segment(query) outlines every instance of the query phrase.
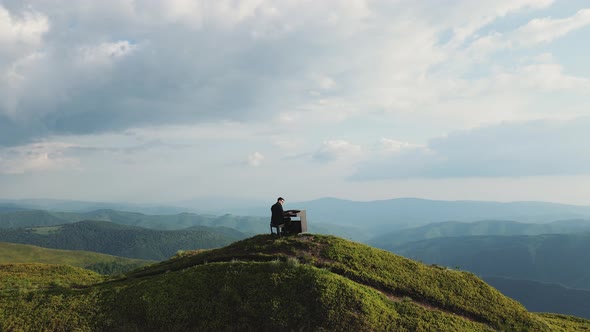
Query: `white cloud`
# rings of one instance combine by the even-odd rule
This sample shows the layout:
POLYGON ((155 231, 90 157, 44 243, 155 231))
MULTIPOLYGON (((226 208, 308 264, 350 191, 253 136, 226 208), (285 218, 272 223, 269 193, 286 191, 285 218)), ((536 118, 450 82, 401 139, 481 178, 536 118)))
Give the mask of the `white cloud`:
MULTIPOLYGON (((3 75, 0 78, 0 114, 4 113, 6 115, 13 118, 27 111, 19 109, 20 98, 29 93, 26 88, 32 72, 33 72, 44 62, 45 54, 37 52, 33 53, 30 53, 15 61, 5 68, 3 75)), ((41 94, 44 92, 40 91, 38 92, 41 94)), ((35 98, 39 98, 39 96, 35 96, 35 98)))
POLYGON ((213 25, 230 27, 234 25, 239 24, 247 20, 258 16, 273 15, 277 10, 265 8, 265 1, 261 0, 233 1, 223 0, 212 2, 208 1, 180 0, 171 0, 167 1, 145 1, 148 4, 147 9, 143 8, 138 8, 139 11, 150 16, 153 19, 158 17, 162 17, 169 21, 178 22, 197 28, 201 28, 206 25, 213 25))
POLYGON ((376 157, 361 164, 359 170, 352 178, 362 180, 396 178, 453 178, 476 177, 507 177, 585 175, 590 174, 590 133, 587 129, 590 124, 590 118, 579 118, 567 121, 539 121, 519 123, 507 123, 451 133, 450 135, 430 140, 427 148, 412 149, 399 153, 376 157))
POLYGON ((303 146, 304 142, 302 139, 296 138, 292 138, 294 139, 278 139, 272 142, 273 145, 283 150, 290 151, 297 149, 303 146))
MULTIPOLYGON (((49 20, 47 16, 39 12, 28 9, 18 14, 12 13, 0 4, 0 114, 13 118, 19 113, 29 113, 19 109, 19 105, 24 83, 28 78, 29 72, 44 58, 43 45, 43 38, 50 29, 49 20)), ((28 98, 38 98, 35 94, 28 98)), ((2 145, 2 138, 0 133, 0 145, 2 145)))
POLYGON ((507 49, 513 49, 524 48, 551 42, 581 28, 588 26, 590 23, 590 9, 582 9, 572 16, 560 19, 546 18, 537 18, 533 19, 526 24, 512 31, 505 33, 501 33, 494 31, 487 35, 481 36, 475 36, 475 38, 468 46, 465 53, 472 61, 480 62, 486 60, 496 52, 507 49))
POLYGON ((136 15, 143 17, 145 21, 160 23, 179 23, 195 30, 210 28, 229 30, 239 27, 246 30, 246 35, 255 39, 273 39, 285 34, 295 31, 306 25, 315 25, 319 23, 326 25, 348 25, 351 20, 362 20, 371 14, 367 0, 356 0, 344 2, 315 2, 287 0, 278 2, 270 0, 221 0, 212 2, 204 0, 171 0, 167 1, 155 0, 144 0, 141 6, 135 5, 136 15))
POLYGON ((23 45, 29 45, 36 46, 40 44, 43 36, 49 29, 49 21, 46 15, 33 11, 26 11, 19 17, 11 14, 7 9, 0 5, 0 47, 0 53, 14 47, 19 47, 23 45))
POLYGON ((477 63, 484 62, 489 59, 489 56, 498 51, 504 49, 510 48, 513 44, 511 40, 504 35, 497 32, 495 32, 485 36, 479 37, 472 42, 468 47, 463 55, 464 56, 469 59, 468 61, 477 63))
POLYGON ((228 142, 245 141, 262 136, 270 135, 267 127, 263 125, 247 125, 243 123, 226 121, 220 121, 218 122, 205 122, 193 124, 177 125, 154 125, 128 129, 123 133, 127 136, 131 136, 135 137, 139 140, 146 141, 157 140, 172 144, 200 144, 204 142, 228 142))
MULTIPOLYGON (((317 2, 285 1, 170 1, 148 0, 140 1, 70 2, 54 0, 34 5, 39 17, 53 17, 52 28, 44 33, 43 57, 36 65, 12 71, 11 82, 19 78, 18 84, 0 86, 7 94, 1 114, 20 114, 21 122, 9 124, 19 129, 20 137, 11 136, 10 141, 28 140, 49 134, 74 133, 92 133, 152 125, 191 124, 206 121, 256 122, 271 118, 289 124, 339 122, 366 112, 413 112, 433 108, 449 89, 446 85, 465 73, 458 71, 441 79, 440 69, 461 58, 461 49, 439 44, 440 32, 454 29, 459 39, 466 39, 494 19, 523 10, 547 7, 552 1, 502 1, 475 5, 469 2, 456 1, 432 14, 431 6, 419 3, 381 1, 317 2), (107 71, 96 64, 111 64, 107 71)), ((15 67, 15 63, 0 63, 0 69, 15 67)), ((0 134, 0 141, 10 139, 0 134)))
POLYGON ((265 158, 264 155, 259 152, 254 152, 248 156, 248 163, 250 166, 257 167, 261 165, 265 158))
POLYGON ((333 89, 336 85, 336 83, 333 78, 330 77, 325 75, 317 75, 312 78, 316 83, 319 89, 324 90, 329 90, 333 89))
POLYGON ((546 18, 535 18, 522 27, 515 31, 514 38, 521 44, 528 46, 540 43, 548 43, 573 31, 586 26, 590 24, 590 9, 581 9, 574 15, 570 17, 560 19, 546 18))
POLYGON ((403 150, 422 149, 427 148, 423 145, 417 144, 386 138, 381 138, 380 142, 382 149, 386 152, 391 153, 395 153, 399 152, 403 150))
POLYGON ((44 142, 10 148, 0 149, 0 174, 21 174, 52 170, 75 170, 79 168, 79 160, 66 156, 64 153, 75 145, 58 142, 44 142))
POLYGON ((124 40, 110 43, 101 43, 100 45, 92 46, 83 46, 78 48, 78 52, 82 62, 87 63, 103 63, 117 60, 119 58, 130 55, 137 49, 137 45, 130 44, 129 41, 124 40))
POLYGON ((493 1, 454 1, 455 6, 451 6, 452 9, 440 11, 438 15, 446 16, 446 23, 453 28, 454 34, 453 38, 450 43, 451 45, 458 46, 471 38, 483 27, 489 24, 499 18, 504 17, 510 14, 525 10, 530 10, 547 8, 554 3, 554 0, 497 0, 493 1))
MULTIPOLYGON (((433 6, 430 0, 313 1, 229 0, 214 1, 158 0, 2 1, 0 16, 0 145, 17 150, 2 150, 2 172, 57 172, 68 165, 67 158, 78 159, 89 179, 101 179, 107 194, 113 173, 124 179, 132 173, 138 185, 167 186, 170 178, 187 187, 186 196, 197 186, 185 184, 189 176, 204 189, 228 180, 227 188, 269 177, 268 170, 287 169, 298 177, 295 185, 301 192, 329 176, 329 184, 320 187, 346 188, 342 181, 359 161, 376 176, 389 177, 392 171, 399 176, 454 176, 462 160, 466 175, 478 174, 467 156, 475 153, 452 140, 453 135, 425 144, 415 144, 451 132, 477 143, 481 127, 537 119, 569 119, 587 114, 590 104, 588 66, 583 60, 589 49, 574 32, 587 26, 587 8, 550 0, 446 1, 444 6, 433 6), (77 146, 45 155, 41 150, 28 156, 21 147, 48 141, 69 142, 77 146), (445 150, 456 145, 464 154, 445 150)), ((480 167, 485 176, 495 176, 491 170, 480 167)), ((497 167, 497 173, 510 174, 509 170, 497 167)), ((491 153, 480 155, 495 161, 491 153)), ((560 136, 547 129, 547 135, 560 136)), ((533 130, 530 137, 541 136, 533 130)))
POLYGON ((561 90, 577 90, 581 92, 590 92, 590 78, 572 76, 564 73, 562 65, 555 63, 543 63, 541 64, 531 64, 522 68, 520 72, 516 74, 524 82, 526 82, 529 87, 536 89, 542 92, 561 90))
POLYGON ((582 76, 576 76, 566 73, 562 65, 555 62, 550 54, 542 54, 529 63, 522 66, 511 68, 498 68, 480 87, 480 93, 509 93, 510 91, 524 97, 539 98, 534 96, 540 93, 565 91, 568 92, 576 92, 584 94, 590 89, 590 79, 582 76))
POLYGON ((324 141, 322 145, 319 150, 312 155, 312 159, 317 161, 324 162, 340 161, 344 160, 349 161, 357 159, 362 156, 362 151, 361 146, 349 142, 345 140, 337 140, 332 140, 324 141))

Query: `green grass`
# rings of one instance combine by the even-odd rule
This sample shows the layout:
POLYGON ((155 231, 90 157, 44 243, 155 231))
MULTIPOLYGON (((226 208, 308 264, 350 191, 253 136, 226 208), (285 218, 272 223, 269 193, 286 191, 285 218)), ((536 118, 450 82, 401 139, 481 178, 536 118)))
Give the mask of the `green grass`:
MULTIPOLYGON (((115 285, 117 292, 110 292, 114 297, 109 299, 107 307, 111 309, 118 326, 124 331, 165 330, 179 331, 194 330, 214 331, 231 329, 269 331, 282 330, 369 331, 395 330, 400 331, 416 331, 434 328, 440 331, 491 331, 492 329, 482 324, 464 319, 452 314, 425 308, 412 302, 392 301, 379 291, 352 281, 344 277, 313 266, 286 261, 254 262, 211 263, 197 266, 185 270, 167 273, 143 280, 129 279, 115 285), (189 306, 179 305, 189 302, 189 306)), ((109 329, 115 326, 105 326, 109 329)))
POLYGON ((103 281, 107 278, 91 271, 66 265, 34 264, 2 264, 0 267, 0 294, 4 294, 16 291, 21 292, 28 292, 55 287, 75 287, 89 285, 103 281))
MULTIPOLYGON (((123 276, 103 281, 92 273, 85 279, 79 270, 61 271, 69 277, 57 283, 49 282, 60 278, 49 276, 33 283, 10 286, 27 288, 28 293, 16 292, 17 296, 0 295, 0 330, 105 331, 233 331, 241 330, 272 331, 568 331, 590 331, 590 321, 569 316, 529 313, 518 303, 506 297, 470 273, 421 264, 385 251, 331 236, 307 235, 278 238, 268 235, 260 235, 217 249, 181 252, 172 259, 138 269, 123 276)), ((28 280, 36 280, 25 271, 23 277, 28 280)), ((13 281, 20 278, 17 273, 12 275, 13 281)))
POLYGON ((552 331, 565 332, 590 331, 590 322, 589 320, 571 316, 558 314, 543 313, 538 314, 538 316, 548 323, 552 331))
POLYGON ((44 235, 52 234, 53 233, 57 233, 61 230, 62 226, 45 226, 47 227, 43 227, 29 228, 27 229, 34 233, 44 235))
POLYGON ((415 303, 442 311, 453 312, 471 320, 483 323, 493 328, 513 331, 524 330, 546 331, 547 324, 541 319, 531 314, 519 303, 504 296, 471 273, 452 270, 422 264, 388 252, 332 236, 316 235, 306 235, 277 239, 268 235, 260 235, 233 244, 224 248, 199 252, 192 256, 187 255, 137 271, 133 275, 148 275, 187 267, 208 262, 226 262, 234 259, 243 260, 268 261, 278 258, 284 260, 290 257, 295 257, 301 262, 325 269, 363 285, 371 287, 396 298, 409 298, 415 303))
POLYGON ((155 261, 133 259, 114 256, 86 251, 51 249, 28 245, 8 243, 0 242, 0 264, 15 263, 33 263, 56 264, 61 264, 85 268, 104 274, 117 274, 129 271, 139 267, 154 263, 155 261))

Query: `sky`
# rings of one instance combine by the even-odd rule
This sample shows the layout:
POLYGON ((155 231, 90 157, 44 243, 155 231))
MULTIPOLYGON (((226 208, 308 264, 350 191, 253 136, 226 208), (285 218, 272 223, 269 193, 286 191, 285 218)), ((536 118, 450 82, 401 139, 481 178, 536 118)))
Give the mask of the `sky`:
POLYGON ((590 31, 590 3, 586 0, 352 0, 348 1, 266 0, 0 0, 0 199, 41 198, 165 204, 209 197, 228 201, 243 199, 272 202, 280 195, 293 202, 330 197, 364 201, 408 197, 448 200, 540 201, 590 205, 590 31))

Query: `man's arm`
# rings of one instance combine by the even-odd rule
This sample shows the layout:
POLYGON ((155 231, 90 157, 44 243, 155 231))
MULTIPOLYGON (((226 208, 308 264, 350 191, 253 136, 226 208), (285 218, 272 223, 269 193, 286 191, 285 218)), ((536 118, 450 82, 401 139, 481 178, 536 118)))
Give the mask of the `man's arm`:
POLYGON ((290 217, 294 217, 297 216, 297 212, 293 210, 288 210, 284 211, 284 216, 290 217))

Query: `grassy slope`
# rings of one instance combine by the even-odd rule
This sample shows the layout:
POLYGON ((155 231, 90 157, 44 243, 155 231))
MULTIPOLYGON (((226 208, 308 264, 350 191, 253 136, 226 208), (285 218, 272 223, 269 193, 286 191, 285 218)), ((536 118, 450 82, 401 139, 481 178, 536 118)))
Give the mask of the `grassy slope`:
POLYGON ((409 300, 419 306, 457 314, 498 329, 515 330, 545 330, 547 325, 543 320, 527 312, 520 304, 504 296, 472 274, 468 273, 427 266, 384 251, 360 244, 329 236, 304 236, 283 238, 278 240, 270 236, 262 235, 235 243, 225 248, 201 252, 195 255, 163 262, 130 275, 136 277, 177 270, 204 263, 240 260, 270 261, 278 258, 285 260, 293 256, 300 262, 328 270, 358 283, 378 290, 394 299, 409 300))
POLYGON ((470 273, 448 270, 427 266, 384 251, 330 236, 307 235, 277 239, 269 235, 259 235, 219 249, 187 252, 170 260, 134 271, 122 278, 86 288, 39 291, 25 299, 11 301, 0 307, 0 329, 20 328, 62 330, 166 331, 175 330, 318 330, 373 331, 377 330, 416 331, 487 331, 498 330, 521 331, 570 331, 590 329, 590 321, 564 316, 531 314, 519 304, 496 291, 470 273))
POLYGON ((32 263, 61 264, 85 268, 88 269, 103 272, 99 267, 118 267, 120 271, 128 271, 146 265, 154 263, 153 261, 133 259, 85 251, 80 251, 53 249, 43 248, 35 246, 0 242, 0 264, 15 263, 32 263))
POLYGON ((97 312, 96 299, 91 293, 81 294, 76 289, 104 281, 105 277, 88 270, 71 266, 43 264, 33 263, 35 264, 6 264, 0 265, 0 331, 90 331, 97 312))
POLYGON ((271 261, 267 262, 243 262, 213 263, 191 267, 184 271, 170 272, 142 282, 125 282, 120 285, 119 294, 108 302, 113 313, 119 315, 115 320, 122 330, 128 331, 152 329, 160 331, 211 330, 257 330, 274 331, 287 328, 297 330, 362 331, 405 330, 412 331, 434 327, 442 331, 482 331, 491 330, 483 324, 466 320, 451 314, 425 308, 408 301, 392 301, 376 290, 326 270, 294 262, 271 261), (186 306, 178 303, 191 303, 186 306))
POLYGON ((83 285, 89 285, 104 281, 106 277, 100 275, 86 269, 64 265, 30 263, 22 263, 14 264, 0 264, 0 294, 5 294, 14 291, 21 293, 54 287, 69 287, 83 285))

